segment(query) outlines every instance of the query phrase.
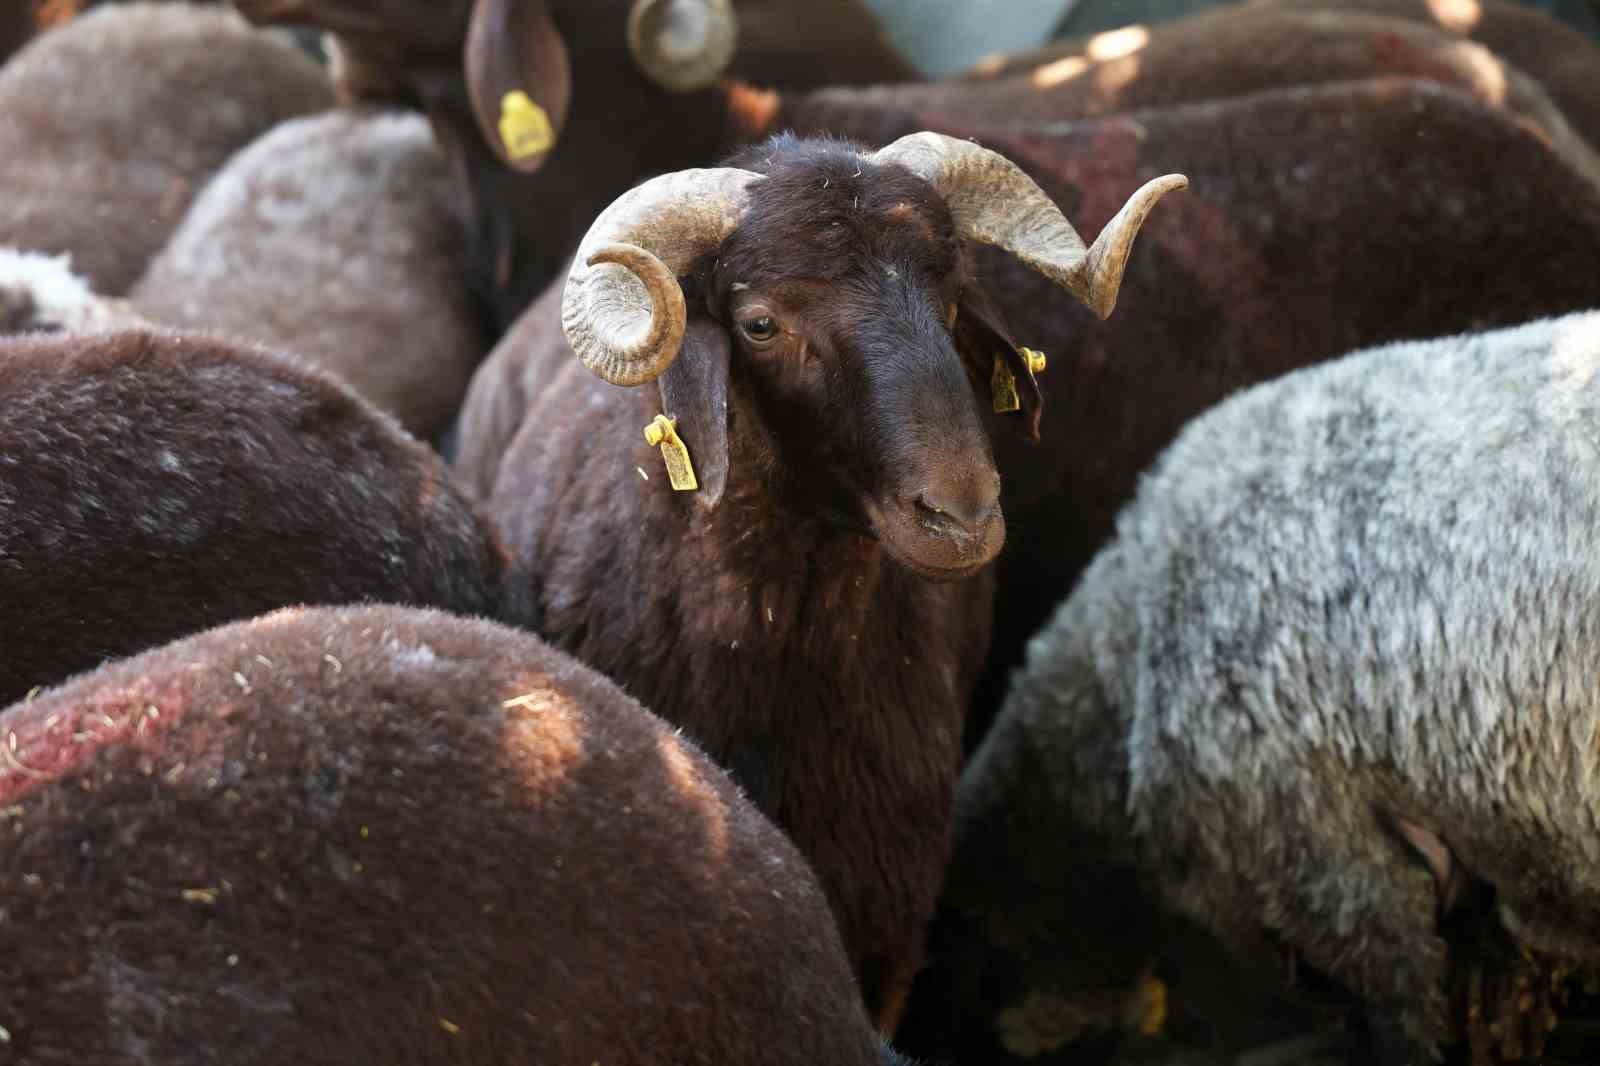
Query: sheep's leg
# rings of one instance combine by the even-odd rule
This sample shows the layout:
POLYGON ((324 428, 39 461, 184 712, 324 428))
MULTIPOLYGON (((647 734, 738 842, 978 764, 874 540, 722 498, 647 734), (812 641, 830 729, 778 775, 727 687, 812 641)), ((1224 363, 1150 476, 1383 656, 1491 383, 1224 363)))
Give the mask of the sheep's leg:
MULTIPOLYGON (((1260 920, 1311 966, 1341 983, 1376 1012, 1385 1012, 1400 1025, 1376 1021, 1369 1026, 1372 1048, 1354 1061, 1392 1066, 1433 1062, 1434 1051, 1452 1039, 1448 1001, 1448 947, 1437 930, 1438 896, 1432 872, 1403 844, 1381 828, 1347 776, 1331 795, 1316 787, 1282 796, 1258 809, 1274 816, 1260 822, 1268 837, 1245 873, 1260 903, 1260 920)), ((1216 902, 1225 910, 1231 905, 1220 897, 1216 902)))
POLYGON ((1435 1060, 1425 1047, 1418 1043, 1408 1034, 1399 1014, 1388 1008, 1366 1007, 1359 1011, 1357 1038, 1352 1041, 1348 1058, 1349 1066, 1432 1066, 1435 1060))

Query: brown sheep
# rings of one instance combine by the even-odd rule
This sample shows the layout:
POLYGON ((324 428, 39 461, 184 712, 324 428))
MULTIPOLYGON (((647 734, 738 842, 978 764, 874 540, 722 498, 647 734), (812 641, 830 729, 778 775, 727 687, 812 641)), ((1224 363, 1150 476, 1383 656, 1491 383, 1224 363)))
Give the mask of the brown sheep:
POLYGON ((327 374, 275 354, 202 335, 133 331, 0 338, 0 554, 0 702, 79 671, 219 623, 294 604, 378 601, 419 604, 486 616, 497 611, 502 554, 487 525, 456 490, 440 459, 327 374))
MULTIPOLYGON (((1374 13, 1310 9, 1310 5, 1263 3, 1222 7, 1173 22, 1116 31, 1018 63, 1007 77, 839 91, 851 109, 872 98, 885 110, 937 115, 988 131, 1015 124, 1075 120, 1246 95, 1272 89, 1381 77, 1413 77, 1436 81, 1525 120, 1542 131, 1560 156, 1600 185, 1600 152, 1555 97, 1553 82, 1542 82, 1520 53, 1516 59, 1436 25, 1374 13)), ((820 119, 818 108, 836 95, 824 92, 814 102, 801 98, 784 114, 767 120, 773 125, 812 128, 820 119)), ((1590 72, 1600 69, 1600 49, 1577 37, 1577 44, 1586 49, 1590 72)), ((1584 90, 1600 105, 1600 78, 1590 77, 1584 90)))
POLYGON ((1600 78, 1595 77, 1600 64, 1600 44, 1533 5, 1505 0, 1252 0, 1261 6, 1346 13, 1365 12, 1404 18, 1433 25, 1481 44, 1539 81, 1579 133, 1593 145, 1600 147, 1600 78))
MULTIPOLYGON (((541 342, 518 358, 540 386, 521 393, 520 427, 505 448, 487 505, 514 556, 507 591, 509 616, 612 676, 724 762, 818 868, 875 1019, 891 1028, 921 955, 922 929, 941 879, 963 718, 989 636, 991 565, 1007 534, 986 423, 997 362, 1031 406, 1037 395, 1027 360, 990 327, 991 300, 970 273, 970 247, 992 241, 1106 313, 1143 214, 1182 179, 1151 182, 1087 253, 1060 212, 1007 160, 969 144, 924 133, 872 153, 838 140, 777 137, 716 168, 660 176, 621 197, 593 225, 558 303, 541 302, 524 316, 546 316, 540 329, 514 331, 507 343, 541 342), (669 415, 694 467, 695 492, 677 492, 641 430, 669 415), (621 260, 651 287, 635 293, 621 260)), ((480 423, 464 421, 463 448, 480 423)))
POLYGON ((73 266, 102 295, 122 296, 175 229, 200 187, 235 151, 281 120, 330 107, 334 95, 323 70, 280 36, 254 29, 231 11, 173 3, 129 3, 99 8, 41 37, 0 68, 0 243, 31 251, 73 254, 73 266))
POLYGON ((7 1055, 34 1066, 110 1064, 527 1064, 865 1066, 889 1061, 863 1013, 823 893, 798 852, 699 751, 611 683, 522 631, 433 611, 384 607, 291 609, 209 631, 95 671, 0 714, 0 900, 0 1034, 7 1055))
POLYGON ((1385 66, 1368 70, 1366 77, 1384 74, 1426 77, 1468 87, 1483 99, 1507 95, 1514 109, 1526 110, 1515 98, 1529 99, 1529 82, 1562 112, 1564 123, 1591 147, 1600 147, 1600 46, 1582 33, 1530 5, 1506 0, 1250 0, 1153 26, 1134 25, 1024 53, 992 57, 978 64, 960 80, 970 83, 1037 77, 1053 86, 1075 80, 1064 92, 1069 105, 1053 118, 1079 117, 1141 106, 1190 102, 1216 91, 1238 92, 1239 71, 1249 72, 1257 88, 1301 83, 1328 80, 1328 63, 1341 49, 1352 60, 1350 33, 1369 16, 1402 20, 1433 32, 1435 41, 1400 30, 1371 38, 1372 58, 1385 66), (1282 17, 1322 13, 1327 40, 1284 41, 1282 17), (1199 83, 1184 84, 1172 76, 1172 63, 1197 68, 1187 73, 1199 83))
POLYGON ((283 122, 229 160, 198 197, 173 237, 128 296, 143 314, 166 325, 220 331, 295 354, 337 375, 419 437, 432 438, 455 416, 473 371, 490 347, 464 279, 464 221, 455 212, 449 170, 421 115, 343 110, 283 122))

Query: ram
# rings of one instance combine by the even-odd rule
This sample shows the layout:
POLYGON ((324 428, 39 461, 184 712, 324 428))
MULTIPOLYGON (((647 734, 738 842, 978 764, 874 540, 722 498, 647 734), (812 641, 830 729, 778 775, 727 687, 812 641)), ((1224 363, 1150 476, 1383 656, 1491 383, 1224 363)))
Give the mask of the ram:
POLYGON ((99 8, 42 36, 0 68, 0 213, 0 244, 52 254, 72 253, 74 268, 102 295, 122 296, 169 237, 205 181, 238 149, 281 120, 323 109, 333 104, 333 93, 324 71, 279 36, 254 29, 234 12, 180 3, 128 3, 99 8))
POLYGON ((1472 1044, 1475 1062, 1535 1056, 1554 1017, 1556 977, 1600 962, 1600 863, 1593 819, 1600 717, 1592 636, 1600 629, 1600 577, 1589 535, 1600 516, 1600 312, 1589 311, 1496 331, 1374 348, 1249 389, 1196 419, 1154 465, 1079 586, 1035 641, 997 725, 973 758, 960 789, 956 870, 1011 869, 1017 878, 956 878, 955 904, 1033 943, 1032 957, 1066 965, 1109 928, 1087 912, 1037 906, 1136 869, 1158 898, 1249 955, 1273 944, 1403 1023, 1404 1040, 1359 1061, 1415 1063, 1457 1040, 1472 1044), (1075 855, 1077 862, 1051 864, 1047 852, 1075 855))
POLYGON ((503 556, 491 529, 455 488, 441 460, 332 377, 283 356, 201 335, 135 330, 0 338, 0 556, 0 702, 82 670, 216 624, 299 603, 397 602, 492 616, 498 609, 503 556))
POLYGON ((199 195, 178 229, 128 296, 147 318, 175 327, 222 332, 293 353, 332 372, 419 437, 433 437, 455 416, 472 373, 490 347, 465 280, 464 220, 456 214, 448 166, 420 115, 342 110, 283 122, 229 160, 199 195))
POLYGON ((17 1062, 366 1063, 560 1063, 891 1064, 862 1010, 824 895, 802 857, 703 754, 612 684, 524 632, 440 612, 384 607, 293 609, 218 628, 103 668, 1 713, 0 795, 6 812, 0 861, 0 1033, 17 1062))
POLYGON ((335 33, 335 76, 346 99, 404 103, 425 110, 458 172, 463 211, 470 217, 472 283, 504 329, 563 268, 592 219, 615 197, 649 176, 713 161, 727 147, 726 99, 715 83, 724 74, 790 87, 905 79, 913 71, 887 43, 861 0, 825 0, 804 4, 773 0, 384 0, 235 0, 243 14, 262 23, 309 22, 335 33))
POLYGON ((719 167, 660 176, 619 198, 589 229, 559 305, 540 303, 528 315, 559 311, 565 332, 544 331, 545 348, 520 354, 547 382, 527 400, 486 505, 514 557, 507 593, 509 615, 610 675, 725 763, 819 869, 874 1016, 889 1027, 920 958, 922 931, 942 874, 963 717, 990 626, 990 566, 1006 533, 985 421, 996 365, 1023 392, 1032 380, 1026 359, 990 330, 988 298, 967 269, 970 243, 995 243, 1103 312, 1110 308, 1137 226, 1178 177, 1150 182, 1087 251, 1055 206, 1010 162, 977 146, 926 133, 870 153, 845 142, 778 137, 719 167))

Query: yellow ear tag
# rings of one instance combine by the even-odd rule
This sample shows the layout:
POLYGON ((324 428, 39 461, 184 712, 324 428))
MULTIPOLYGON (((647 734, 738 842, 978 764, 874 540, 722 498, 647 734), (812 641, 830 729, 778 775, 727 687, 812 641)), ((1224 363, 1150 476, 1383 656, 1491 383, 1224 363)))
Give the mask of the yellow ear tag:
POLYGON ((996 354, 991 381, 992 405, 994 412, 1001 413, 1020 410, 1021 405, 1014 376, 1003 354, 996 354))
POLYGON ((553 131, 547 113, 522 90, 513 90, 503 95, 498 126, 501 139, 512 160, 519 160, 548 151, 554 142, 553 131))
POLYGON ((1042 352, 1022 346, 1018 351, 1028 365, 1030 372, 1036 375, 1043 372, 1046 368, 1047 364, 1046 356, 1042 352))
POLYGON ((644 436, 648 444, 654 447, 659 446, 672 488, 678 491, 691 491, 699 489, 687 448, 675 432, 675 420, 658 414, 644 429, 644 436))
POLYGON ((1160 1035, 1165 1027, 1168 1014, 1168 989, 1164 982, 1150 974, 1142 979, 1135 996, 1137 1015, 1137 1028, 1141 1034, 1152 1037, 1160 1035))

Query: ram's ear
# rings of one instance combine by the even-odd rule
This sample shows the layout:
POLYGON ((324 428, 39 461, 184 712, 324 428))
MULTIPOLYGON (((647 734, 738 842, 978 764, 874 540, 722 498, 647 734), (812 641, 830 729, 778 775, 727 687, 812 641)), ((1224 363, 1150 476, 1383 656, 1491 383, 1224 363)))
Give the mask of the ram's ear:
POLYGON ((542 166, 557 141, 566 119, 571 95, 571 74, 566 45, 543 0, 476 0, 468 27, 464 56, 465 74, 475 116, 482 135, 502 162, 522 172, 532 172, 542 166))
POLYGON ((1043 399, 1032 367, 1011 336, 1002 313, 983 289, 973 282, 964 286, 958 303, 953 333, 956 345, 977 380, 993 392, 999 392, 995 365, 997 358, 1009 369, 1024 433, 1033 442, 1038 443, 1043 399))
POLYGON ((696 314, 689 316, 679 354, 658 380, 664 414, 676 420, 676 432, 687 448, 699 486, 694 498, 707 510, 716 508, 726 487, 729 464, 728 439, 728 379, 731 342, 727 329, 706 315, 696 314))
POLYGON ((1462 901, 1468 886, 1468 879, 1448 844, 1435 832, 1418 823, 1390 811, 1379 810, 1379 819, 1409 850, 1412 856, 1434 877, 1439 917, 1448 917, 1462 901))

